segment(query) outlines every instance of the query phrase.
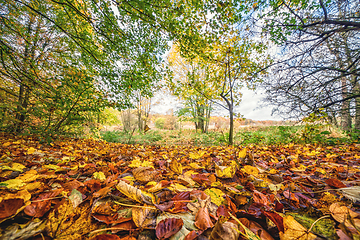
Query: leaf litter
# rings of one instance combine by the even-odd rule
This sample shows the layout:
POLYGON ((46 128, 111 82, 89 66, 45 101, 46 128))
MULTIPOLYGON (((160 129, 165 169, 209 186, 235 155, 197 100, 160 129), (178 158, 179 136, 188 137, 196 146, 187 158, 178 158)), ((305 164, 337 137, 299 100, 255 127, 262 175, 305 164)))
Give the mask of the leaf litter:
POLYGON ((329 147, 309 145, 255 146, 227 146, 205 147, 183 146, 150 146, 117 144, 91 139, 59 139, 48 145, 43 145, 35 138, 1 134, 0 142, 0 239, 170 239, 174 240, 209 239, 360 239, 360 176, 359 157, 360 145, 356 144, 329 147))

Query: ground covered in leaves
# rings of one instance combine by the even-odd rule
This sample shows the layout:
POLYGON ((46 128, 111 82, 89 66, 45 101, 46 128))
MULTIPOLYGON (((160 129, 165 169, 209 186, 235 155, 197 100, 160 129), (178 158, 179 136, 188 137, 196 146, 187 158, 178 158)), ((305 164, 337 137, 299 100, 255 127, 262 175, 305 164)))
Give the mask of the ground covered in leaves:
POLYGON ((359 195, 360 189, 360 145, 352 145, 328 147, 291 145, 262 147, 258 146, 236 147, 151 146, 114 144, 91 139, 60 139, 49 145, 40 144, 36 138, 10 136, 2 134, 0 138, 0 239, 137 239, 227 239, 360 239, 359 195))

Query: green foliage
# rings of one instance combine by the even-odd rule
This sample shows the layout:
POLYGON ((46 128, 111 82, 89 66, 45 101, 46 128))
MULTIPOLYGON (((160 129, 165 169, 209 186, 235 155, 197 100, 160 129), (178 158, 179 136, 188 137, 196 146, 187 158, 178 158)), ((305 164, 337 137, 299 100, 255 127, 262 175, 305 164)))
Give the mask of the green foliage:
POLYGON ((133 135, 130 133, 123 131, 109 131, 101 132, 101 138, 106 141, 109 142, 121 143, 128 144, 153 144, 159 141, 163 138, 161 134, 160 135, 158 131, 154 131, 150 130, 146 134, 142 134, 138 132, 133 135))
POLYGON ((160 117, 156 119, 154 125, 155 123, 155 127, 159 129, 164 129, 164 127, 166 120, 165 118, 160 117))
POLYGON ((120 114, 121 114, 117 109, 111 108, 106 108, 101 114, 101 122, 105 125, 113 126, 114 125, 120 125, 121 123, 121 119, 120 114))

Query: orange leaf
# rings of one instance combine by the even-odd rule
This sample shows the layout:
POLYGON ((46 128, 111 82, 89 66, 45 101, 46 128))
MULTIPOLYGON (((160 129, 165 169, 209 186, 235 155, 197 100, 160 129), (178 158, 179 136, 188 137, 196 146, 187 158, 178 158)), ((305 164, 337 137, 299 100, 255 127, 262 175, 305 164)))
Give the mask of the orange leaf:
POLYGON ((202 230, 205 230, 214 226, 214 225, 211 220, 209 215, 208 208, 204 207, 203 207, 198 210, 198 211, 195 218, 195 226, 202 230))

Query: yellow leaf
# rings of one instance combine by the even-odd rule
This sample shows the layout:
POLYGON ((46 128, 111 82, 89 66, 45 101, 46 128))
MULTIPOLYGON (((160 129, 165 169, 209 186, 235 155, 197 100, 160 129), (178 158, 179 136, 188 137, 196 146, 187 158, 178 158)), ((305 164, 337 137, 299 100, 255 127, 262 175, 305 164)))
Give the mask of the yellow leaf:
POLYGON ((98 179, 98 180, 102 181, 106 180, 106 178, 103 172, 95 172, 94 174, 93 172, 93 177, 94 179, 98 179))
POLYGON ((116 189, 131 199, 141 203, 151 203, 155 201, 155 199, 153 195, 149 193, 142 191, 139 189, 126 183, 126 182, 120 180, 116 187, 116 189))
POLYGON ((211 202, 212 202, 218 206, 219 206, 223 203, 224 199, 223 197, 224 193, 219 189, 215 188, 209 188, 211 189, 206 189, 204 192, 209 196, 211 197, 211 202))
POLYGON ((55 171, 61 169, 61 167, 56 165, 50 164, 48 165, 43 166, 43 167, 48 169, 55 170, 55 171))
POLYGON ((193 153, 189 153, 189 157, 195 160, 199 159, 207 152, 205 151, 198 151, 200 152, 193 153))
POLYGON ((18 190, 25 185, 27 185, 20 179, 11 179, 0 183, 0 186, 5 186, 9 189, 13 189, 18 190))
POLYGON ((247 149, 245 148, 239 152, 238 157, 241 158, 245 158, 247 153, 247 149))
POLYGON ((278 171, 276 169, 272 169, 268 172, 271 174, 276 174, 278 171))
POLYGON ((283 219, 284 229, 284 233, 280 231, 280 239, 283 240, 313 240, 317 239, 317 236, 307 231, 308 230, 299 223, 291 216, 285 216, 283 219))
POLYGON ((248 175, 258 176, 259 172, 259 170, 255 167, 249 165, 245 165, 241 170, 242 171, 245 173, 250 174, 248 175))
POLYGON ((306 166, 305 166, 301 164, 300 165, 300 166, 296 168, 291 168, 292 171, 297 172, 302 172, 306 170, 307 169, 306 166))
POLYGON ((136 179, 132 176, 126 176, 122 178, 129 181, 131 182, 134 182, 135 180, 136 179))
POLYGON ((235 166, 234 165, 228 166, 230 167, 224 166, 218 166, 216 163, 215 165, 215 173, 217 177, 224 178, 230 178, 234 177, 236 170, 235 166))
POLYGON ((26 168, 25 166, 19 163, 13 163, 11 167, 7 166, 2 166, 1 169, 4 170, 8 170, 20 172, 23 172, 23 169, 26 168))
POLYGON ((202 166, 201 166, 197 163, 192 163, 188 164, 191 165, 189 166, 195 169, 203 169, 206 167, 202 166))
POLYGON ((210 186, 215 187, 220 187, 224 185, 220 182, 214 182, 210 184, 212 185, 210 186))
POLYGON ((182 174, 183 170, 181 163, 180 163, 176 160, 172 160, 171 164, 170 165, 170 169, 176 173, 180 175, 182 174))
POLYGON ((132 168, 136 168, 141 166, 142 165, 142 161, 141 163, 140 159, 134 159, 128 166, 132 168))
POLYGON ((26 185, 24 189, 30 192, 41 189, 42 188, 44 184, 41 182, 37 181, 37 182, 30 183, 26 185))
POLYGON ((39 176, 37 173, 37 171, 33 169, 30 170, 16 178, 17 179, 19 179, 26 183, 28 183, 36 180, 39 176))
POLYGON ((35 148, 31 147, 27 150, 27 154, 32 154, 37 150, 35 148))
POLYGON ((169 190, 173 191, 177 191, 181 192, 186 191, 192 190, 180 184, 176 183, 174 184, 173 182, 168 188, 169 190))
POLYGON ((3 147, 7 147, 11 145, 13 143, 9 142, 7 142, 3 144, 3 147))

